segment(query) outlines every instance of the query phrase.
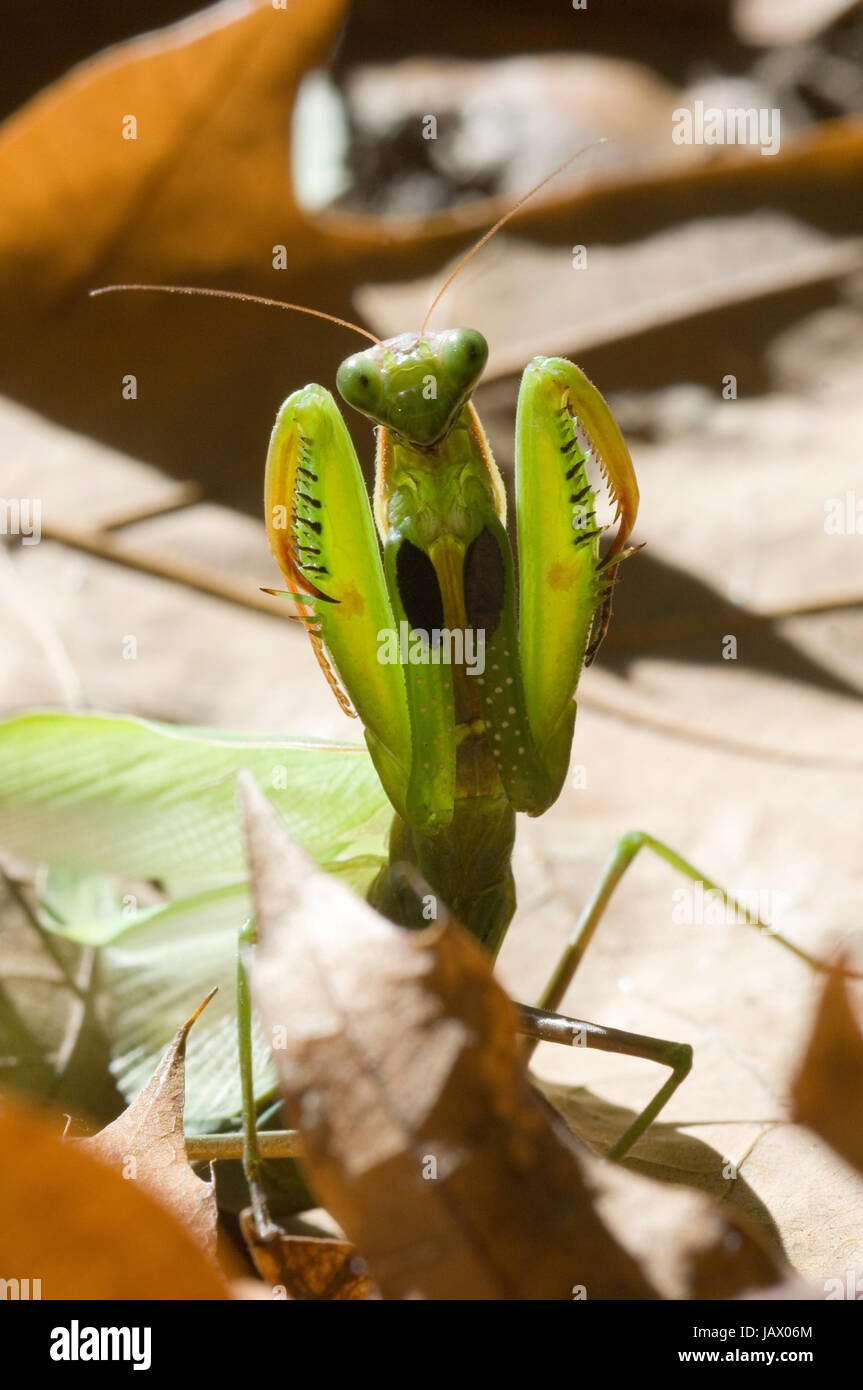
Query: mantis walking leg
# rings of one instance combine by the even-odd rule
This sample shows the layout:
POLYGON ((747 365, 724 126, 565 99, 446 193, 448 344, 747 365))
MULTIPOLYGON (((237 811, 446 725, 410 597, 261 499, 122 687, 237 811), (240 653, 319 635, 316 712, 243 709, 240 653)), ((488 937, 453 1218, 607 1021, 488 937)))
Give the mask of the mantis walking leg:
MULTIPOLYGON (((671 1068, 671 1075, 605 1156, 613 1160, 622 1159, 653 1121, 691 1070, 693 1056, 690 1045, 610 1028, 520 1004, 520 1033, 530 1039, 526 1058, 538 1040, 642 1058, 671 1068)), ((401 885, 405 900, 411 899, 419 905, 430 892, 430 885, 412 863, 395 861, 389 868, 390 882, 401 885)), ((451 910, 445 902, 438 902, 435 919, 441 924, 452 920, 451 910)))
POLYGON ((672 1075, 608 1152, 607 1158, 621 1160, 646 1130, 688 1074, 692 1064, 692 1050, 689 1045, 601 1027, 550 1012, 560 1005, 619 881, 641 848, 648 848, 694 882, 701 882, 706 890, 717 892, 738 920, 772 936, 781 945, 812 968, 823 969, 824 965, 742 906, 732 896, 668 846, 643 831, 632 831, 619 838, 594 890, 580 916, 536 1009, 523 1007, 524 1031, 529 1038, 525 1054, 530 1057, 538 1041, 553 1041, 640 1057, 670 1066, 672 1075))
POLYGON ((612 1160, 621 1160, 654 1120, 691 1070, 693 1053, 690 1045, 605 1027, 522 1005, 522 1032, 531 1039, 530 1050, 541 1040, 637 1057, 671 1067, 671 1075, 605 1156, 612 1160))
POLYGON ((594 890, 580 916, 552 975, 539 1001, 539 1008, 546 1010, 558 1007, 593 936, 616 886, 640 849, 647 847, 692 881, 702 883, 706 890, 717 892, 727 906, 733 909, 738 920, 772 936, 774 940, 812 968, 822 970, 825 965, 777 932, 767 923, 748 911, 721 887, 667 845, 643 831, 631 831, 618 840, 594 890))

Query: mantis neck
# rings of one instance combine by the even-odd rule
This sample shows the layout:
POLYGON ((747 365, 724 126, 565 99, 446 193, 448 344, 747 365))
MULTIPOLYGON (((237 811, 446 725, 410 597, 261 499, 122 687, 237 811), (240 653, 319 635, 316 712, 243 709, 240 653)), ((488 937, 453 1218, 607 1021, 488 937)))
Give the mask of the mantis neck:
POLYGON ((400 925, 410 928, 425 928, 438 918, 438 898, 494 959, 514 913, 516 903, 511 861, 515 835, 515 812, 507 800, 494 771, 484 737, 469 731, 458 748, 458 788, 451 825, 432 835, 408 826, 398 815, 394 816, 390 836, 388 864, 380 871, 369 891, 368 900, 376 909, 400 925), (407 864, 420 875, 428 887, 420 887, 403 873, 407 864))

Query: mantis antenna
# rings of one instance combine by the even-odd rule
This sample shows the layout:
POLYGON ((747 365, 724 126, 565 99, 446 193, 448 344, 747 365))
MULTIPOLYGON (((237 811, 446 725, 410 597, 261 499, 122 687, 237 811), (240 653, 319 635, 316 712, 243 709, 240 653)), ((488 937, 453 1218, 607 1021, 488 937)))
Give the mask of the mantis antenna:
MULTIPOLYGON (((248 293, 204 287, 148 284, 133 283, 103 286, 89 291, 90 297, 119 292, 149 292, 192 295, 230 299, 298 312, 325 320, 355 332, 382 347, 382 341, 373 333, 346 319, 306 306, 248 293)), ((431 304, 422 325, 420 336, 424 336, 430 318, 434 310, 459 273, 478 251, 538 192, 579 158, 597 145, 606 143, 608 137, 602 136, 576 151, 525 194, 472 246, 448 277, 431 304)))
POLYGON ((424 337, 432 313, 457 276, 472 258, 518 211, 544 187, 558 176, 576 160, 596 146, 607 142, 608 138, 603 135, 575 152, 525 194, 488 230, 479 239, 464 256, 448 277, 432 302, 425 316, 419 336, 424 337))
POLYGON ((369 331, 351 322, 331 314, 305 306, 251 294, 203 287, 139 284, 115 284, 98 288, 89 291, 90 298, 114 292, 143 291, 206 296, 237 300, 295 311, 326 320, 351 330, 381 346, 381 340, 369 331))

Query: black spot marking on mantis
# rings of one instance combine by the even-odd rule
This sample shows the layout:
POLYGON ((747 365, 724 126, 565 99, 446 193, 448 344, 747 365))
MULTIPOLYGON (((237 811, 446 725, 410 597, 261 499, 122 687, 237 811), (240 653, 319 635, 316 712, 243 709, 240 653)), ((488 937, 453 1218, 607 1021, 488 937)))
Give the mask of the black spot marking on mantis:
POLYGON ((565 455, 569 454, 572 450, 578 446, 578 440, 574 437, 561 446, 561 452, 565 455))
POLYGON ((413 629, 442 629, 444 625, 443 601, 434 567, 428 555, 408 540, 403 540, 396 556, 396 577, 398 590, 408 621, 413 629))
POLYGON ((473 628, 485 631, 486 641, 493 635, 500 622, 505 597, 506 583, 506 572, 498 543, 488 529, 483 528, 469 546, 465 558, 463 572, 463 582, 466 612, 469 623, 473 628))
POLYGON ((578 493, 570 495, 569 499, 570 503, 577 504, 582 502, 590 495, 592 490, 590 484, 586 484, 578 493))
POLYGON ((322 505, 321 501, 299 490, 298 489, 297 496, 314 507, 320 509, 322 505))

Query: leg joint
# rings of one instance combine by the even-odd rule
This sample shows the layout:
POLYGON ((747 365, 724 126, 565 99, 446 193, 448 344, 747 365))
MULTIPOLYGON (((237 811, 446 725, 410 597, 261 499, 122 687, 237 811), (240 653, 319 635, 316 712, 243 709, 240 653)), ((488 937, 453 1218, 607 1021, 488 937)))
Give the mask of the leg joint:
POLYGON ((675 1073, 679 1073, 682 1079, 688 1075, 693 1065, 694 1055, 692 1045, 685 1043, 674 1043, 669 1045, 666 1057, 668 1065, 672 1067, 675 1073))
POLYGON ((642 830, 631 830, 620 836, 618 843, 618 850, 627 852, 633 856, 639 849, 652 842, 652 837, 646 832, 642 830))

